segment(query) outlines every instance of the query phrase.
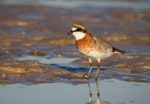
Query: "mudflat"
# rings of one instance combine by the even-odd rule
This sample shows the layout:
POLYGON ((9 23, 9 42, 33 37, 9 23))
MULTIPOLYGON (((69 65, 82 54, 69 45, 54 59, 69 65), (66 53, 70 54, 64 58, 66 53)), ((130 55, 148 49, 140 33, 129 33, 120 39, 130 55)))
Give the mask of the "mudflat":
MULTIPOLYGON (((150 17, 149 13, 150 9, 143 9, 123 8, 115 7, 111 8, 101 7, 82 7, 70 8, 58 7, 39 5, 8 5, 0 4, 0 58, 0 83, 39 83, 61 81, 72 83, 77 83, 77 84, 85 82, 84 74, 88 72, 89 66, 88 60, 79 53, 76 48, 73 37, 68 36, 67 33, 70 29, 71 25, 75 23, 81 23, 87 26, 91 33, 94 33, 102 37, 108 41, 114 46, 127 52, 126 54, 122 55, 114 55, 107 59, 101 62, 102 69, 99 78, 104 79, 114 78, 128 81, 143 82, 150 82, 150 17), (62 62, 64 61, 59 62, 59 60, 67 60, 74 59, 74 61, 62 62), (40 62, 44 58, 46 61, 40 62), (29 58, 25 57, 32 56, 29 58), (57 60, 52 60, 55 58, 57 60), (48 61, 50 59, 50 64, 48 61)), ((96 69, 97 64, 95 60, 94 65, 95 65, 94 69, 96 69)))

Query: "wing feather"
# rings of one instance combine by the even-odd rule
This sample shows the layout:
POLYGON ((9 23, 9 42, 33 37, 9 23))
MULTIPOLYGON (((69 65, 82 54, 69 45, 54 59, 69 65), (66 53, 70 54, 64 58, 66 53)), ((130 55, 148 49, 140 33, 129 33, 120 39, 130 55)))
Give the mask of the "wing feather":
POLYGON ((94 43, 98 46, 104 51, 110 50, 109 51, 111 50, 112 52, 112 48, 111 44, 101 37, 99 36, 97 36, 90 34, 93 39, 94 43))

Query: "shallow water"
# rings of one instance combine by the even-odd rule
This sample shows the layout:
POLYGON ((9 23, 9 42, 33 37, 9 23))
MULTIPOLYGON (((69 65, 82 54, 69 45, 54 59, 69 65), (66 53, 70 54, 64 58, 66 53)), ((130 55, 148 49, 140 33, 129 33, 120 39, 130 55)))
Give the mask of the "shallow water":
MULTIPOLYGON (((89 90, 88 83, 75 85, 64 83, 45 83, 41 84, 33 84, 35 85, 29 84, 14 84, 4 85, 0 85, 0 100, 1 104, 40 104, 44 103, 48 104, 86 104, 89 100, 90 95, 89 94, 89 90)), ((98 82, 98 86, 100 93, 100 101, 104 103, 101 104, 149 104, 150 102, 149 95, 150 97, 150 90, 149 92, 150 84, 148 83, 147 83, 127 82, 114 79, 111 79, 107 80, 101 80, 98 82)), ((91 97, 92 101, 97 101, 98 97, 97 96, 96 82, 91 82, 90 85, 92 92, 93 96, 91 97)))
POLYGON ((37 57, 33 56, 22 56, 24 57, 20 57, 16 59, 20 61, 29 60, 34 60, 44 64, 67 64, 77 60, 79 58, 57 58, 59 57, 55 58, 52 58, 50 59, 46 57, 42 57, 38 56, 40 57, 36 56, 37 57))
POLYGON ((118 7, 122 8, 127 7, 125 8, 129 7, 127 8, 141 9, 141 8, 145 9, 150 8, 149 6, 150 4, 148 1, 141 2, 140 0, 131 1, 125 0, 127 1, 117 0, 112 0, 114 1, 110 0, 105 1, 103 0, 98 0, 100 1, 95 0, 89 1, 91 0, 86 1, 88 0, 72 0, 68 1, 64 0, 39 0, 35 1, 37 0, 34 1, 22 0, 6 0, 2 1, 2 3, 11 4, 35 4, 33 3, 39 4, 52 6, 65 7, 65 8, 70 7, 68 8, 76 7, 91 6, 98 7, 102 6, 100 7, 118 7))

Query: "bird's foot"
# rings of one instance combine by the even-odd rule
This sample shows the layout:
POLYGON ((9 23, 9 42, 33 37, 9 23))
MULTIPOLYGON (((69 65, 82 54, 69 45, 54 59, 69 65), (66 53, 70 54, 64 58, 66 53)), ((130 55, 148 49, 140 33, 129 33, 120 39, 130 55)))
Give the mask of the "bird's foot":
POLYGON ((96 82, 98 79, 98 77, 96 77, 95 80, 96 82))
POLYGON ((86 74, 83 75, 84 78, 88 78, 88 75, 86 74))
POLYGON ((90 75, 86 74, 84 74, 83 77, 88 79, 89 80, 91 78, 90 75))

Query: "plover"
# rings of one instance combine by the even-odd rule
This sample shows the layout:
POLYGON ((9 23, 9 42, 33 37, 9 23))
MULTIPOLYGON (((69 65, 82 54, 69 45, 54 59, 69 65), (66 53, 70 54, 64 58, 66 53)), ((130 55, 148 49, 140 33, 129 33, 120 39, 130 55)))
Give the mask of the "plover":
POLYGON ((73 24, 72 28, 71 26, 71 31, 67 33, 69 34, 67 35, 72 34, 74 36, 77 49, 78 49, 78 51, 84 55, 89 59, 90 67, 87 77, 89 80, 92 69, 92 59, 93 59, 97 60, 98 64, 98 67, 96 73, 96 78, 97 80, 100 70, 100 62, 101 60, 106 58, 110 56, 115 53, 126 53, 126 52, 121 50, 114 47, 108 42, 104 39, 100 37, 90 33, 84 25, 80 24, 73 24))

